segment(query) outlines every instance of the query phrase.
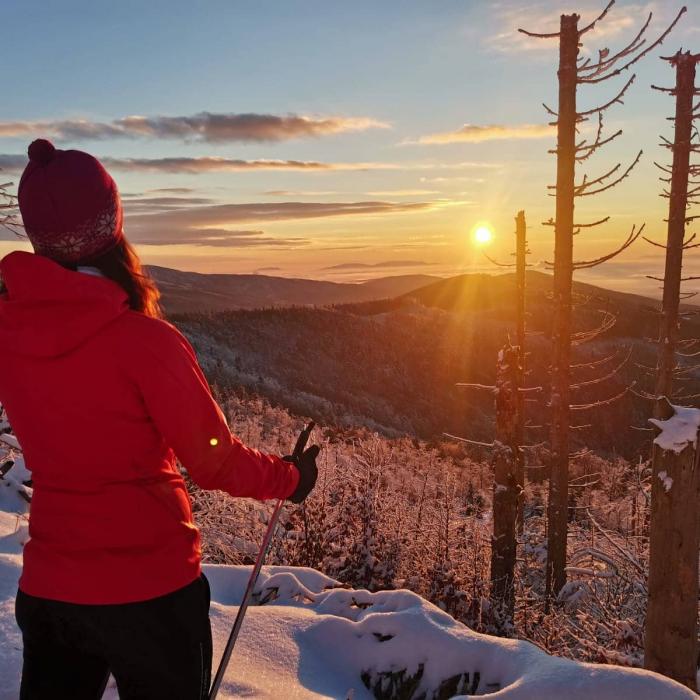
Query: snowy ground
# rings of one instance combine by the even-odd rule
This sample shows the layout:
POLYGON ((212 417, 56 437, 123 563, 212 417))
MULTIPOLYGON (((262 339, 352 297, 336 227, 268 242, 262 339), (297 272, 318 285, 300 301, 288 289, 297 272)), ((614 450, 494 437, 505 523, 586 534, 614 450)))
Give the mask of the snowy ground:
MULTIPOLYGON (((548 655, 530 643, 476 634, 410 591, 371 592, 334 588, 334 581, 312 569, 268 567, 261 576, 257 592, 260 605, 250 608, 221 695, 232 698, 327 698, 368 700, 374 697, 362 682, 363 673, 370 684, 380 683, 386 690, 390 673, 404 671, 406 676, 417 674, 414 697, 433 698, 435 690, 452 677, 452 691, 441 697, 463 697, 486 694, 506 700, 627 700, 677 700, 697 697, 694 693, 665 678, 644 671, 619 667, 582 664, 548 655)), ((21 548, 27 537, 26 505, 17 495, 18 480, 7 477, 0 482, 0 700, 17 699, 21 659, 21 639, 14 621, 14 596, 21 567, 21 548)), ((249 574, 249 567, 207 566, 206 572, 212 587, 212 618, 215 642, 215 660, 220 655, 249 574)), ((116 688, 109 687, 104 698, 117 699, 116 688)))

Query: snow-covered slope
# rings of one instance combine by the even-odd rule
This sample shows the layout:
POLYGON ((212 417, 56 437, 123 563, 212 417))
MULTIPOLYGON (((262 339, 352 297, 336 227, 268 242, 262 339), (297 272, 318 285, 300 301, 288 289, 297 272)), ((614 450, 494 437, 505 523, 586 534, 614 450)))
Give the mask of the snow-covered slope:
MULTIPOLYGON (((403 697, 437 697, 436 691, 441 688, 440 698, 486 695, 507 700, 589 700, 678 700, 697 697, 690 691, 661 676, 628 668, 582 664, 548 655, 530 643, 476 634, 410 591, 369 592, 339 588, 333 580, 310 568, 266 567, 257 587, 257 606, 250 608, 223 689, 223 697, 270 698, 330 698, 364 700, 376 697, 368 687, 386 690, 393 684, 413 687, 403 697)), ((21 481, 7 476, 0 483, 0 700, 13 700, 17 697, 21 664, 21 639, 14 621, 14 596, 21 567, 21 548, 27 537, 26 504, 18 495, 21 481)), ((221 653, 249 574, 249 566, 206 566, 213 599, 211 615, 214 631, 216 660, 221 653)), ((116 689, 111 684, 104 698, 117 699, 116 689)))

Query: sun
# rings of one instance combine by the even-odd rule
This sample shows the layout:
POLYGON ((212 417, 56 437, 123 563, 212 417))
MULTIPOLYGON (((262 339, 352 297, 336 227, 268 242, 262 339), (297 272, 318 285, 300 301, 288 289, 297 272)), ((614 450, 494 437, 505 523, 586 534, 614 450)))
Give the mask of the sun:
POLYGON ((492 230, 489 226, 485 225, 480 225, 475 228, 473 234, 473 238, 475 243, 479 246, 483 246, 489 244, 493 239, 494 235, 492 230))

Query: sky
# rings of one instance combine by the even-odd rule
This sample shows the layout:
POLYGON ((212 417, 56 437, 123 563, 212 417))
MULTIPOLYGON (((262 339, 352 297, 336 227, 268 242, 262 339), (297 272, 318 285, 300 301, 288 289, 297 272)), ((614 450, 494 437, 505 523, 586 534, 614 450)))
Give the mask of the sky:
MULTIPOLYGON (((554 200, 546 187, 555 180, 554 133, 542 103, 557 107, 557 41, 529 39, 516 30, 556 31, 560 12, 577 11, 588 22, 604 8, 604 0, 509 0, 400 0, 337 2, 322 0, 237 0, 63 1, 4 0, 2 10, 4 62, 0 125, 0 180, 18 182, 30 140, 47 136, 59 147, 83 149, 99 157, 117 180, 126 211, 125 231, 147 263, 203 272, 255 273, 345 281, 400 274, 448 275, 494 269, 473 240, 473 230, 483 224, 494 230, 488 257, 509 263, 514 243, 514 217, 519 209, 526 210, 532 264, 543 269, 553 250, 553 229, 542 224, 554 215, 554 200)), ((612 216, 606 225, 583 231, 575 240, 575 258, 586 261, 616 249, 636 223, 653 240, 663 241, 666 206, 654 161, 668 162, 658 134, 672 137, 672 98, 649 87, 674 84, 673 68, 659 58, 682 48, 700 51, 700 3, 691 2, 686 15, 665 42, 634 67, 637 77, 621 103, 606 113, 607 134, 623 129, 623 134, 578 170, 595 178, 620 162, 623 169, 643 149, 641 163, 618 188, 577 201, 577 221, 586 222, 612 216)), ((596 59, 599 48, 626 46, 652 11, 649 39, 654 40, 682 7, 677 1, 633 2, 619 0, 594 32, 585 35, 582 53, 596 59)), ((658 294, 658 283, 646 278, 663 270, 663 251, 640 240, 614 261, 577 276, 618 290, 658 294)), ((628 79, 629 74, 580 90, 579 104, 587 109, 609 101, 628 79)), ((0 254, 29 245, 0 231, 0 254)), ((698 275, 700 251, 687 253, 687 270, 698 275)), ((592 137, 592 126, 583 124, 581 138, 592 137)))

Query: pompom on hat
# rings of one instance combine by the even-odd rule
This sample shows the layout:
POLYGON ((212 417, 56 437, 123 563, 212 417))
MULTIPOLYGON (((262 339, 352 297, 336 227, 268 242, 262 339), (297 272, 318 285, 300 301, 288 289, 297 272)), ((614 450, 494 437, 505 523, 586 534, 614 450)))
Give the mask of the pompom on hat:
POLYGON ((97 159, 82 151, 56 149, 49 140, 39 139, 32 142, 28 149, 29 162, 21 177, 18 190, 18 202, 25 230, 35 252, 62 263, 75 263, 92 259, 114 248, 123 237, 123 211, 117 187, 113 179, 97 159))

